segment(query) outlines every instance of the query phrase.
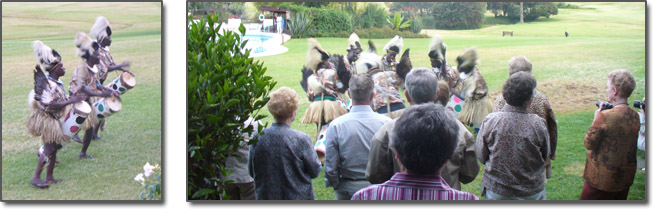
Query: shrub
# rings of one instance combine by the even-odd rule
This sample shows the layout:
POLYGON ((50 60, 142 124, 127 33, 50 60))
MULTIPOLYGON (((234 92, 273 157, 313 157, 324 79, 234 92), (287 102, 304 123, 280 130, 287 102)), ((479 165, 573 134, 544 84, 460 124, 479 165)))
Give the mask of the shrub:
POLYGON ((410 27, 410 31, 414 33, 419 34, 421 32, 423 24, 422 22, 422 18, 418 16, 417 16, 413 19, 412 24, 410 27))
POLYGON ((310 30, 312 22, 312 20, 305 17, 307 16, 303 13, 298 13, 292 17, 288 23, 289 28, 293 36, 297 38, 304 38, 309 36, 310 30))
POLYGON ((402 17, 401 13, 396 13, 394 16, 394 17, 387 16, 386 20, 390 25, 391 28, 395 30, 398 30, 407 28, 411 26, 412 22, 412 20, 408 20, 404 21, 405 19, 406 18, 402 17))
MULTIPOLYGON (((397 31, 392 29, 388 27, 385 27, 381 28, 377 28, 359 29, 355 29, 354 32, 356 32, 361 39, 373 39, 392 38, 396 35, 398 35, 404 38, 428 38, 429 36, 425 34, 417 34, 410 31, 397 31)), ((347 36, 344 37, 348 37, 348 34, 347 36)))
POLYGON ((311 17, 312 21, 312 25, 314 29, 312 35, 317 36, 321 36, 321 34, 325 34, 342 31, 348 32, 350 33, 353 29, 350 16, 347 12, 339 10, 329 9, 316 8, 312 8, 309 10, 312 14, 311 17))
POLYGON ((355 14, 353 15, 352 20, 353 24, 356 29, 362 29, 374 27, 383 27, 385 23, 385 17, 388 15, 384 8, 380 7, 377 3, 371 3, 366 6, 363 13, 359 15, 355 14))
POLYGON ((483 23, 483 19, 486 8, 486 2, 435 2, 433 9, 433 14, 435 22, 435 27, 438 29, 473 29, 480 28, 483 23))
MULTIPOLYGON (((224 196, 224 187, 228 182, 223 177, 231 173, 225 169, 225 159, 235 152, 244 140, 242 133, 253 134, 252 126, 245 128, 243 123, 250 116, 258 120, 265 118, 257 112, 268 102, 268 93, 276 83, 271 77, 264 75, 267 69, 259 62, 249 57, 250 50, 243 50, 246 42, 236 33, 229 31, 219 34, 214 26, 217 21, 216 17, 207 16, 191 24, 187 36, 187 158, 188 165, 187 172, 187 199, 219 199, 224 196)), ((241 34, 245 35, 245 29, 242 24, 239 29, 241 34)), ((264 126, 259 126, 259 133, 264 126)))

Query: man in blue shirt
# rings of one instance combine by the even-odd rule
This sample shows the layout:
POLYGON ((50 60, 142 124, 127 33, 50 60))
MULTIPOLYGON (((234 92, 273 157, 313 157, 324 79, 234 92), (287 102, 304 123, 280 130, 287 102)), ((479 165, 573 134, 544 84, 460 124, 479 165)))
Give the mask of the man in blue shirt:
POLYGON ((372 79, 365 74, 353 75, 349 83, 349 93, 353 105, 350 112, 332 121, 327 129, 326 136, 326 153, 325 170, 326 184, 334 188, 336 200, 350 200, 352 195, 359 190, 370 185, 369 181, 365 177, 365 172, 367 164, 370 147, 370 142, 376 132, 387 122, 391 121, 391 119, 378 113, 374 112, 370 106, 373 99, 373 91, 374 85, 372 79))

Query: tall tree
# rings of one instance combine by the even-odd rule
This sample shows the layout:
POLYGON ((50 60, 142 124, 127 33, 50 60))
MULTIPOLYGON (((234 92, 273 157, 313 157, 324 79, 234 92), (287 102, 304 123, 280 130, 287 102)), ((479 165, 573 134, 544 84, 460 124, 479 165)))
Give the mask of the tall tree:
POLYGON ((524 17, 523 13, 524 9, 523 6, 523 2, 520 2, 520 22, 523 23, 524 21, 524 17))

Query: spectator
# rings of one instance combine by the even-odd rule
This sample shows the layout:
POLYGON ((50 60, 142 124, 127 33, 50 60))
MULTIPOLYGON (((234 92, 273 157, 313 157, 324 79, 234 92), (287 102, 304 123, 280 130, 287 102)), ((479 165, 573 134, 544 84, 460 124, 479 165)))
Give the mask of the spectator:
POLYGON ((549 156, 550 150, 549 136, 546 127, 546 121, 535 114, 529 114, 527 110, 532 101, 537 80, 528 72, 516 72, 509 77, 503 87, 503 96, 507 104, 502 111, 489 114, 484 120, 480 128, 476 141, 477 156, 480 162, 486 165, 483 177, 481 194, 485 194, 485 200, 545 200, 546 198, 544 166, 549 156))
POLYGON ((289 200, 315 200, 311 179, 319 175, 321 165, 313 148, 311 139, 307 134, 290 128, 290 125, 295 118, 298 107, 298 99, 295 91, 287 87, 282 87, 270 94, 270 99, 267 104, 269 112, 274 116, 275 122, 272 126, 264 129, 264 134, 256 136, 260 140, 250 147, 249 160, 249 173, 254 179, 256 199, 289 200))
MULTIPOLYGON (((548 100, 545 95, 535 89, 533 98, 531 103, 527 109, 527 112, 531 114, 536 114, 546 120, 547 128, 550 140, 550 160, 547 160, 545 167, 546 177, 548 180, 552 175, 552 170, 550 161, 555 159, 557 143, 557 122, 555 118, 555 115, 548 100)), ((520 56, 518 57, 512 57, 508 65, 509 76, 517 72, 525 72, 532 73, 532 63, 524 56, 520 56)), ((506 104, 506 102, 500 93, 495 102, 493 109, 496 112, 502 111, 506 104)))
POLYGON ((639 117, 636 111, 630 108, 627 103, 629 97, 635 88, 636 84, 632 74, 628 70, 619 69, 611 72, 608 76, 607 88, 608 100, 614 107, 608 110, 597 110, 594 115, 594 120, 585 137, 584 144, 588 151, 584 173, 585 183, 580 198, 582 200, 600 200, 609 199, 626 200, 631 185, 634 179, 637 165, 636 156, 637 142, 640 126, 639 117))
MULTIPOLYGON (((227 184, 225 190, 227 195, 231 197, 231 200, 255 200, 254 189, 254 179, 248 174, 248 159, 249 147, 248 143, 251 139, 250 135, 243 133, 244 141, 238 149, 234 156, 227 157, 226 166, 227 170, 232 170, 232 173, 225 178, 227 180, 231 180, 232 182, 227 184)), ((254 130, 257 130, 258 125, 260 125, 260 121, 256 121, 251 116, 245 122, 245 127, 252 126, 254 130)))
POLYGON ((392 119, 374 112, 370 106, 372 102, 374 84, 371 78, 365 74, 353 75, 349 82, 349 92, 353 105, 350 112, 333 120, 327 129, 326 136, 326 152, 325 169, 326 185, 334 188, 336 200, 349 200, 355 192, 370 185, 369 181, 365 178, 365 170, 367 165, 369 152, 370 142, 375 132, 385 123, 392 119))
MULTIPOLYGON (((476 157, 475 148, 475 144, 473 136, 460 121, 454 120, 458 127, 458 144, 451 159, 446 163, 441 175, 444 180, 453 188, 458 190, 462 189, 460 183, 468 183, 474 180, 479 171, 479 166, 476 157)), ((395 153, 389 146, 389 136, 391 131, 395 125, 397 118, 386 124, 375 134, 370 146, 370 153, 366 173, 366 178, 373 184, 377 184, 382 183, 390 179, 396 172, 400 172, 399 161, 394 157, 395 153)), ((410 71, 406 77, 405 87, 406 86, 405 95, 409 103, 413 105, 427 103, 437 101, 444 106, 448 102, 449 96, 448 85, 446 81, 438 81, 435 73, 429 69, 423 68, 417 68, 410 71)))
POLYGON ((443 106, 428 102, 423 104, 413 105, 405 111, 397 121, 390 135, 390 145, 396 153, 394 157, 398 160, 401 172, 393 175, 391 179, 381 184, 370 186, 354 194, 351 200, 479 200, 476 196, 467 192, 463 192, 450 188, 440 175, 447 160, 450 159, 458 143, 458 126, 452 112, 446 110, 443 106))

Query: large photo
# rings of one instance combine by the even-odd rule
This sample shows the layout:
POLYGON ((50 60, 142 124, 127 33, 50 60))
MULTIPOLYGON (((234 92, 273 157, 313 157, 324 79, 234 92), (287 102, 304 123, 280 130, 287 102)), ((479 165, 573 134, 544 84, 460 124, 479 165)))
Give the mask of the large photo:
POLYGON ((161 150, 162 42, 162 2, 2 2, 2 200, 161 200, 161 150))
POLYGON ((645 65, 645 2, 188 2, 187 7, 187 200, 600 200, 646 200, 645 109, 646 70, 645 65))

